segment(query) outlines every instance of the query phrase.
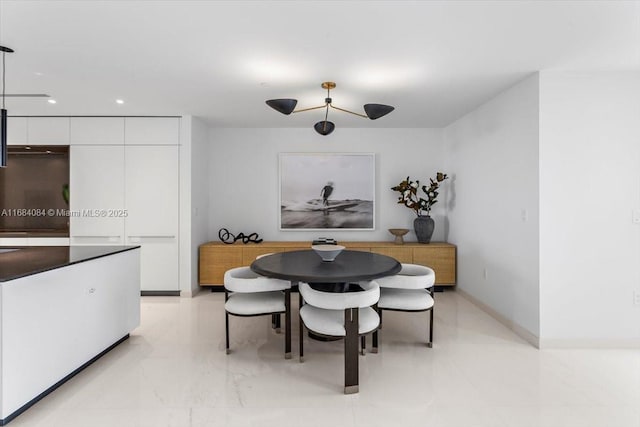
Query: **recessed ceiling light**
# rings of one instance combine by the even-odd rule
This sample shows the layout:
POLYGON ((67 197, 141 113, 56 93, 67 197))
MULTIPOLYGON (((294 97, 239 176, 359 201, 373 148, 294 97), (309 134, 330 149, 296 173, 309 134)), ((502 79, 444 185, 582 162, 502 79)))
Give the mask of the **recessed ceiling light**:
POLYGON ((46 101, 51 104, 56 104, 57 102, 57 101, 53 99, 50 99, 46 101))
POLYGON ((119 104, 124 104, 124 100, 120 99, 116 99, 116 103, 119 104))
POLYGON ((26 151, 27 150, 31 150, 31 147, 29 146, 25 146, 26 151))
POLYGON ((48 150, 45 152, 48 154, 52 154, 52 151, 48 150))

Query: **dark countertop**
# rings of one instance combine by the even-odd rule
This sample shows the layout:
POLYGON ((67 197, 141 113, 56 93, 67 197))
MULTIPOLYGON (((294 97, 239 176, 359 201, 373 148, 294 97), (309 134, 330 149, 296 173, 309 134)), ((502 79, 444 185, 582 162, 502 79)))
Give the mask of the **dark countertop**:
POLYGON ((0 283, 39 273, 106 256, 138 248, 141 246, 32 246, 30 247, 0 247, 0 283))

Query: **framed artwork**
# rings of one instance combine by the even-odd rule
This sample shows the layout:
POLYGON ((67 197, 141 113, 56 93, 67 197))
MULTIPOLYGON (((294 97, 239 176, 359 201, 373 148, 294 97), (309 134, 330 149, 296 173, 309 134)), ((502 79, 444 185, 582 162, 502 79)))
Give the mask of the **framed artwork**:
POLYGON ((280 167, 280 213, 279 217, 281 230, 374 230, 375 194, 375 153, 281 153, 279 157, 280 167))

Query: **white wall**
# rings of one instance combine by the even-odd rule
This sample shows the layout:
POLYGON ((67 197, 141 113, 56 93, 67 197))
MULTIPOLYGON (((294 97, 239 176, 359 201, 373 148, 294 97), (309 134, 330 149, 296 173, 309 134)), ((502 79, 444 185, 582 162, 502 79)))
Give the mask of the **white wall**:
POLYGON ((209 129, 205 123, 196 117, 185 115, 181 119, 180 174, 180 283, 181 297, 192 297, 199 291, 198 276, 198 246, 208 240, 208 208, 209 204, 208 193, 208 156, 209 148, 208 133, 209 129))
POLYGON ((537 73, 509 89, 444 129, 447 168, 452 177, 448 200, 449 241, 458 246, 458 288, 487 308, 535 344, 539 333, 538 190, 538 76, 537 73))
POLYGON ((194 294, 191 284, 192 279, 191 274, 191 193, 192 179, 190 171, 191 170, 192 132, 192 124, 193 117, 189 115, 185 115, 181 117, 180 126, 179 169, 179 283, 180 295, 184 297, 190 297, 194 294))
POLYGON ((541 120, 540 147, 540 216, 541 346, 640 345, 640 306, 633 306, 633 291, 640 292, 640 225, 632 223, 632 210, 640 208, 640 73, 576 73, 542 72, 540 84, 541 120))
MULTIPOLYGON (((322 137, 311 128, 311 120, 308 128, 279 129, 211 129, 209 158, 210 170, 209 180, 210 208, 209 234, 210 240, 218 240, 218 230, 223 227, 235 234, 256 232, 266 241, 278 240, 309 241, 318 236, 331 237, 341 240, 390 241, 393 237, 387 230, 391 228, 404 228, 413 229, 412 223, 414 216, 410 210, 396 203, 396 194, 389 189, 408 176, 426 181, 444 167, 442 137, 441 129, 363 129, 338 128, 329 136, 322 137), (278 222, 279 190, 278 155, 282 152, 372 152, 376 154, 376 231, 280 231, 278 222)), ((444 240, 443 202, 432 212, 437 224, 433 240, 444 240)), ((406 237, 406 241, 417 240, 412 231, 406 237)))
POLYGON ((204 122, 197 118, 193 117, 191 124, 191 192, 191 264, 190 268, 191 274, 191 290, 194 292, 199 289, 198 278, 198 248, 200 244, 209 241, 209 188, 210 184, 207 178, 209 175, 209 139, 208 134, 209 128, 204 122))

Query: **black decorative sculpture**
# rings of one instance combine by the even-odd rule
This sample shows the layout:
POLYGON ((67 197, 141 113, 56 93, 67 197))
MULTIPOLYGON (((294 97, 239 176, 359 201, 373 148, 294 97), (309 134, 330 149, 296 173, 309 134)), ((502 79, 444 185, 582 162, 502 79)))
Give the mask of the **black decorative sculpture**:
POLYGON ((234 235, 225 228, 221 228, 219 231, 219 238, 223 243, 228 244, 232 244, 239 240, 240 240, 245 244, 250 243, 248 242, 255 243, 260 243, 264 240, 259 237, 258 233, 252 233, 247 236, 241 233, 236 236, 234 235))

